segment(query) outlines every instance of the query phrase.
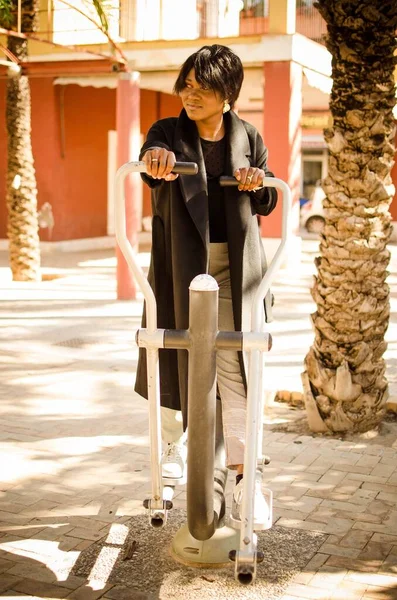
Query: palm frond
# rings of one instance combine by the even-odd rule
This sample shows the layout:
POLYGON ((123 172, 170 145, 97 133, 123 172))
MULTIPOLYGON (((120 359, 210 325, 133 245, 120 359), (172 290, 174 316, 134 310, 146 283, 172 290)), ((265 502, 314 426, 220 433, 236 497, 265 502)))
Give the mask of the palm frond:
MULTIPOLYGON (((104 31, 107 32, 109 31, 109 27, 108 20, 104 7, 102 0, 92 0, 93 5, 97 13, 100 20, 101 25, 104 31)), ((0 0, 0 2, 5 1, 7 2, 7 0, 0 0)))
POLYGON ((0 27, 7 28, 11 26, 14 20, 14 15, 13 17, 12 9, 13 5, 12 0, 0 0, 0 27))

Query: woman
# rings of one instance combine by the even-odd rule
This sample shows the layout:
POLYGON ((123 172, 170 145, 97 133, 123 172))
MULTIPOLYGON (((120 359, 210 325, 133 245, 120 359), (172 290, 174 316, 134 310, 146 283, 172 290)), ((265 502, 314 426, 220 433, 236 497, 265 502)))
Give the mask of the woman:
MULTIPOLYGON (((265 258, 256 215, 268 215, 276 206, 277 194, 273 188, 258 189, 264 177, 273 175, 267 169, 267 151, 259 134, 254 127, 238 118, 232 109, 238 97, 243 79, 243 68, 240 59, 227 47, 214 45, 203 47, 188 58, 182 66, 174 87, 182 101, 183 109, 178 118, 169 118, 158 121, 150 129, 140 157, 146 164, 148 174, 141 177, 152 188, 153 234, 149 280, 156 294, 159 328, 188 329, 189 285, 195 275, 208 272, 217 280, 219 287, 219 330, 249 330, 252 299, 266 269, 265 258), (171 172, 176 161, 197 162, 200 171, 194 176, 176 175, 171 172), (235 176, 239 182, 239 187, 220 188, 219 178, 222 174, 235 176)), ((217 384, 221 399, 227 467, 237 470, 236 485, 233 495, 232 519, 239 520, 241 508, 246 406, 246 371, 241 353, 218 351, 217 356, 217 384)), ((187 351, 160 351, 160 368, 163 441, 169 444, 162 460, 163 477, 182 478, 186 461, 186 448, 187 358, 187 351)), ((137 374, 136 391, 147 398, 145 353, 141 351, 137 374)), ((255 524, 266 518, 267 508, 258 485, 255 500, 255 524)))

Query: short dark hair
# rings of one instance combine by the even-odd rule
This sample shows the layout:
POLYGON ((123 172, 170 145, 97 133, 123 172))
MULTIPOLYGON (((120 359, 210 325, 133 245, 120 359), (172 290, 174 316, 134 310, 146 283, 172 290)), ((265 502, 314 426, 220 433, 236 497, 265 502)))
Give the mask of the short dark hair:
POLYGON ((204 46, 186 59, 181 68, 177 79, 174 86, 174 93, 179 94, 186 86, 186 79, 190 71, 194 69, 196 79, 199 84, 205 88, 212 89, 220 94, 223 99, 228 101, 231 107, 233 107, 239 95, 244 76, 243 67, 241 60, 231 49, 225 46, 215 44, 210 46, 204 46))

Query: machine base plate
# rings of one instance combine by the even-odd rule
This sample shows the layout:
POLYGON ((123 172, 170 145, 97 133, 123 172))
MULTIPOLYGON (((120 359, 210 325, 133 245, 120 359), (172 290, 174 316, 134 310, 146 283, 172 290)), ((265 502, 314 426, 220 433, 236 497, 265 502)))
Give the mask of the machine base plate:
POLYGON ((240 531, 227 526, 222 527, 216 530, 214 534, 209 540, 202 541, 196 540, 190 533, 186 523, 178 531, 172 540, 171 549, 171 554, 174 559, 183 564, 196 567, 209 568, 224 567, 230 565, 229 552, 238 549, 240 544, 240 531))

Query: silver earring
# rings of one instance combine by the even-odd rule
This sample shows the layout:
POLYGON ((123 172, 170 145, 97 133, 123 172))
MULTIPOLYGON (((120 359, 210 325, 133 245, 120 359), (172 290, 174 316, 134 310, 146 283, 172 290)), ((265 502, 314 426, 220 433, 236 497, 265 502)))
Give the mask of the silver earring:
POLYGON ((230 111, 231 107, 229 103, 226 101, 225 101, 223 109, 223 113, 225 113, 229 111, 230 111))

